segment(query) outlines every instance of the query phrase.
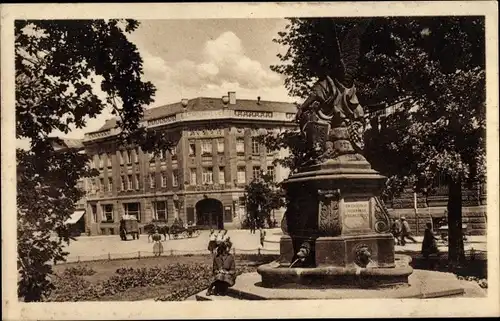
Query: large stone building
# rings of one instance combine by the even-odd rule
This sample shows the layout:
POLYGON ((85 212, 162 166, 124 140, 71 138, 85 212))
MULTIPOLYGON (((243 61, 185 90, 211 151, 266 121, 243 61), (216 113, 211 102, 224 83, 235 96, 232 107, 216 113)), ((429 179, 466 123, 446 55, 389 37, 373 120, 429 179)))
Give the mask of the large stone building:
MULTIPOLYGON (((296 108, 294 104, 256 100, 237 99, 234 91, 230 93, 222 98, 197 98, 146 110, 143 122, 149 128, 161 128, 167 132, 171 141, 176 142, 173 152, 162 151, 155 157, 145 153, 139 148, 120 149, 116 143, 116 119, 109 120, 97 131, 86 134, 83 142, 86 151, 93 159, 92 165, 101 172, 99 176, 86 181, 87 214, 86 219, 87 232, 91 234, 117 234, 120 217, 124 214, 136 215, 142 227, 153 220, 171 225, 176 216, 186 222, 192 222, 201 228, 239 228, 245 216, 243 200, 245 185, 262 171, 273 174, 277 182, 288 176, 288 171, 282 167, 273 165, 273 160, 287 151, 269 152, 255 137, 259 135, 286 130, 293 127, 296 108)), ((277 211, 275 220, 280 221, 282 211, 277 211)))

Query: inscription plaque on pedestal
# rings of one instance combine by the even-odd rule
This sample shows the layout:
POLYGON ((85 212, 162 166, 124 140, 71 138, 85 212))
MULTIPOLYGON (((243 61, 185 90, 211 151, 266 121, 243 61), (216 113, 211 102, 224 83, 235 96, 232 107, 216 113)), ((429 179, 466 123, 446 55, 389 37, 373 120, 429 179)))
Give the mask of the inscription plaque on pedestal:
POLYGON ((356 230, 361 229, 370 229, 369 216, 369 201, 357 201, 355 202, 344 202, 343 221, 344 228, 356 230))

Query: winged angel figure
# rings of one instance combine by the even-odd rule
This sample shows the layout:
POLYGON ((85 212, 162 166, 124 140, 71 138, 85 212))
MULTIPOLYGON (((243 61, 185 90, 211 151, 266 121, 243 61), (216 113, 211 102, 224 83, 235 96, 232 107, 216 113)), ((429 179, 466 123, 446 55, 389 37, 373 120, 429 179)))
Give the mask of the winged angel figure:
POLYGON ((358 63, 360 48, 360 38, 371 21, 365 20, 352 27, 346 34, 342 42, 339 42, 336 30, 329 25, 326 31, 327 39, 334 39, 334 56, 328 59, 333 68, 328 69, 325 57, 319 62, 320 72, 318 81, 313 85, 311 94, 300 107, 296 118, 302 131, 305 135, 312 152, 309 162, 323 162, 344 154, 361 154, 363 147, 362 135, 365 128, 364 111, 357 98, 354 83, 354 79, 358 69, 358 63))

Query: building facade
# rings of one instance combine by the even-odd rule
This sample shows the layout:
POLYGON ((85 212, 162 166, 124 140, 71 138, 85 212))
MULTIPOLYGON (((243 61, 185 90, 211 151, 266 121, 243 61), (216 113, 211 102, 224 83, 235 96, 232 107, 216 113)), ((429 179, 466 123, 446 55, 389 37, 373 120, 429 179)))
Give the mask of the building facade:
MULTIPOLYGON (((160 151, 157 156, 145 153, 138 147, 120 148, 114 139, 117 133, 116 120, 109 120, 100 130, 85 135, 84 143, 86 152, 92 157, 92 166, 99 170, 100 176, 86 180, 87 204, 86 227, 90 235, 109 234, 118 234, 119 219, 125 214, 137 216, 141 230, 146 223, 157 222, 171 225, 176 217, 186 223, 191 222, 202 228, 240 228, 245 217, 244 188, 261 171, 272 174, 278 182, 288 177, 288 169, 273 165, 273 160, 284 157, 287 151, 270 152, 257 140, 257 136, 274 133, 293 128, 296 109, 295 104, 254 100, 237 100, 234 91, 227 96, 221 98, 196 98, 169 105, 146 110, 143 122, 147 127, 164 130, 174 145, 173 151, 160 151)), ((276 220, 280 221, 283 210, 275 212, 276 220)))

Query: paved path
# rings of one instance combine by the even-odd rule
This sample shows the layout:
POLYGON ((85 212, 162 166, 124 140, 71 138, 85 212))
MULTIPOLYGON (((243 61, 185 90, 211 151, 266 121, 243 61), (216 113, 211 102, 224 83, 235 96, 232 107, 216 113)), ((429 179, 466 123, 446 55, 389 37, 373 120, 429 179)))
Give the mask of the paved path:
MULTIPOLYGON (((121 241, 118 235, 113 236, 83 236, 72 242, 66 249, 70 253, 67 262, 95 260, 111 258, 131 258, 136 257, 140 254, 142 256, 153 256, 153 243, 148 242, 147 235, 141 235, 140 240, 121 241)), ((255 234, 250 234, 249 230, 231 230, 227 232, 231 240, 236 253, 257 253, 258 249, 261 248, 261 253, 268 254, 266 253, 279 254, 279 240, 281 236, 281 229, 271 229, 266 231, 266 239, 263 249, 260 245, 258 230, 255 234)), ((164 248, 165 255, 174 254, 208 254, 207 248, 209 231, 201 231, 200 235, 195 238, 191 238, 172 240, 168 240, 162 243, 164 248)), ((486 251, 486 236, 471 236, 465 246, 466 251, 473 248, 479 251, 486 251)), ((395 247, 396 252, 420 252, 421 248, 422 237, 415 237, 419 242, 415 244, 410 242, 404 247, 400 246, 395 247)), ((440 250, 447 253, 447 246, 441 243, 440 250)))

